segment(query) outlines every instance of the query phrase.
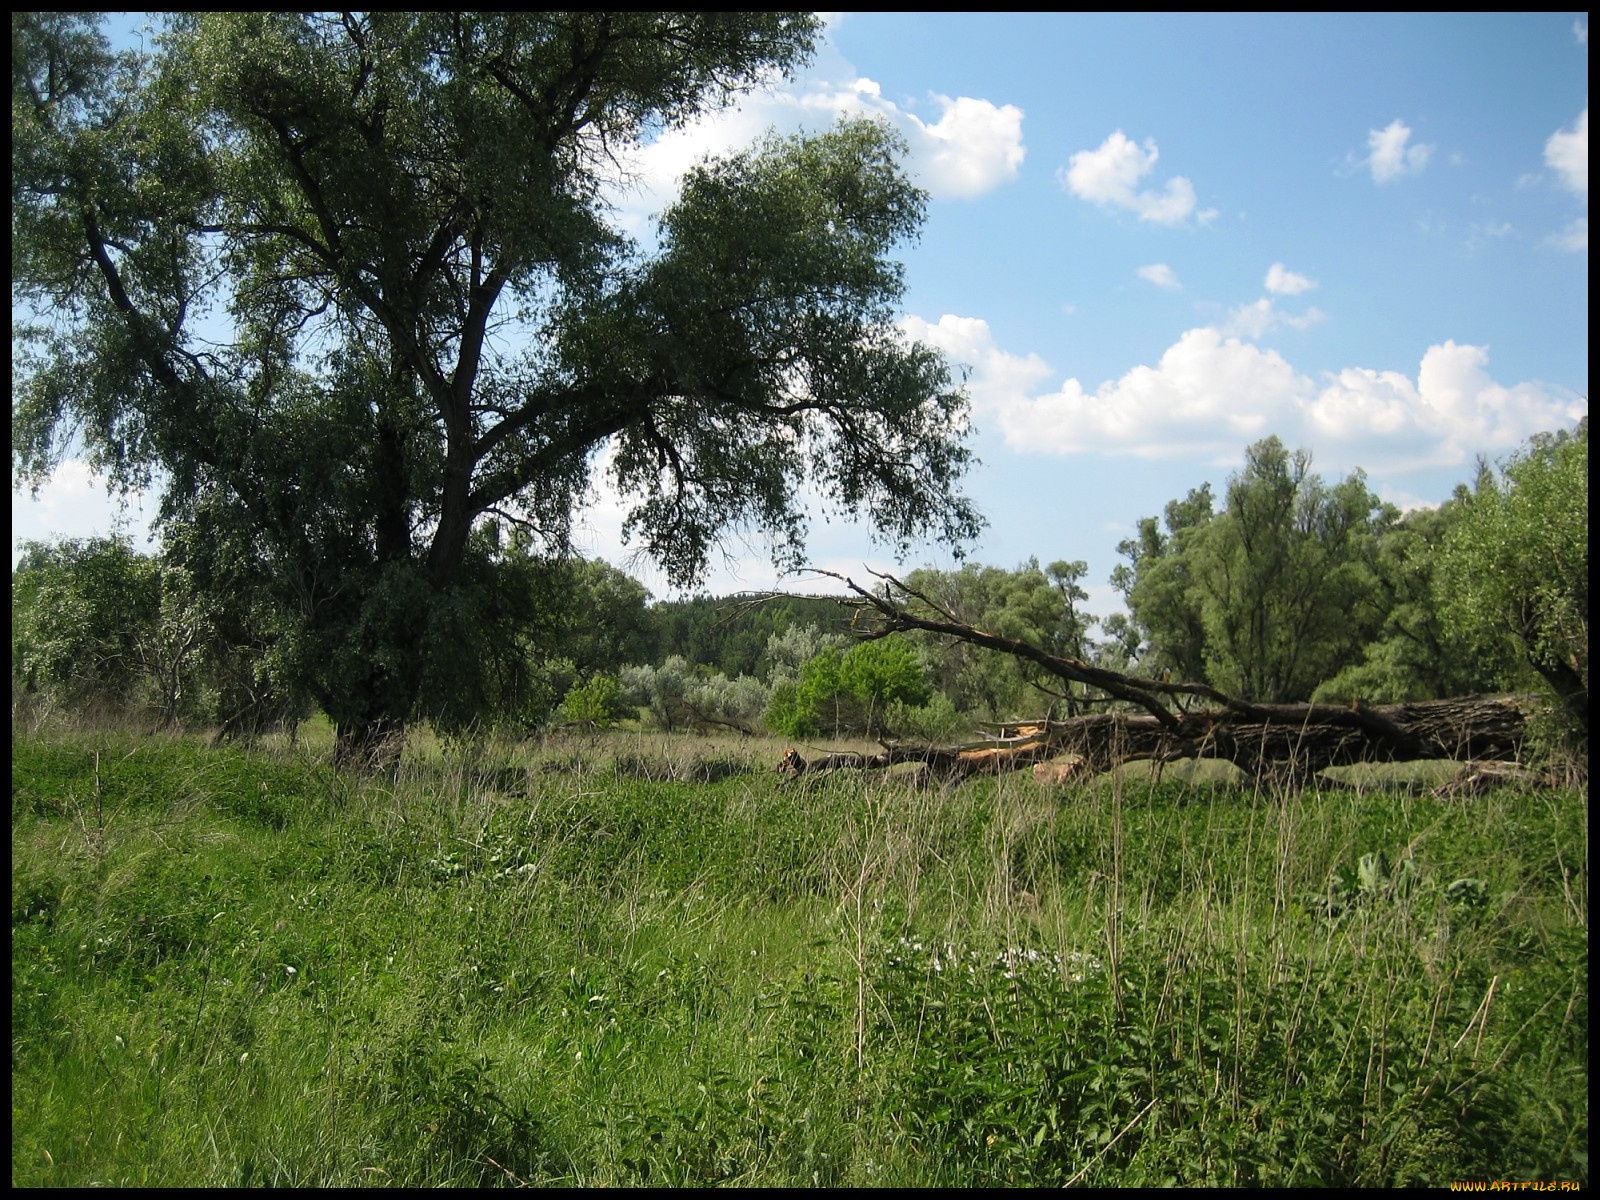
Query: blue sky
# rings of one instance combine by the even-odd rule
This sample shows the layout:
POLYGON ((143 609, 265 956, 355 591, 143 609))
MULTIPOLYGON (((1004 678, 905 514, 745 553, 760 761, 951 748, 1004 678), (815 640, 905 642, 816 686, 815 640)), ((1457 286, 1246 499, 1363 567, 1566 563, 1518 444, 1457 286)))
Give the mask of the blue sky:
MULTIPOLYGON (((1162 15, 831 13, 826 41, 806 73, 642 150, 613 198, 618 222, 643 238, 689 162, 746 143, 767 129, 821 128, 842 114, 880 116, 907 138, 911 167, 931 196, 923 237, 906 251, 905 331, 942 349, 966 374, 978 464, 967 483, 990 526, 968 557, 1010 568, 1029 558, 1087 560, 1092 612, 1118 606, 1107 580, 1135 523, 1208 479, 1220 488, 1251 442, 1272 434, 1309 451, 1327 478, 1364 468, 1375 491, 1403 507, 1442 502, 1482 456, 1498 460, 1540 430, 1569 427, 1588 411, 1587 22, 1586 14, 1162 15)), ((79 464, 67 462, 37 502, 15 497, 12 540, 108 531, 114 509, 79 464)), ((812 522, 812 562, 845 573, 954 563, 946 548, 925 545, 897 566, 861 525, 824 523, 812 522)), ((665 584, 619 542, 621 501, 602 490, 580 527, 580 548, 627 567, 662 597, 665 584)), ((760 545, 733 540, 707 590, 816 586, 812 579, 777 580, 760 545)), ((125 518, 142 535, 142 509, 125 518)))

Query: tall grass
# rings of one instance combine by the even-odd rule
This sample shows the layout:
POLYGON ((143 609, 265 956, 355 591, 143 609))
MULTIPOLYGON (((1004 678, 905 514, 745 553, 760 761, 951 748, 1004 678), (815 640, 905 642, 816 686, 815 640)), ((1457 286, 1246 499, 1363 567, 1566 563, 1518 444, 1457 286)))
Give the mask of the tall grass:
POLYGON ((627 1185, 977 1186, 1186 1184, 1443 1183, 1455 1178, 1577 1180, 1587 1177, 1587 806, 1580 791, 1510 791, 1450 804, 1400 790, 1267 795, 1238 786, 1116 777, 1094 787, 1050 791, 1021 776, 940 789, 850 774, 779 782, 766 744, 606 739, 528 747, 426 748, 396 780, 340 777, 310 757, 105 734, 31 734, 15 741, 13 764, 13 1184, 230 1186, 627 1185))

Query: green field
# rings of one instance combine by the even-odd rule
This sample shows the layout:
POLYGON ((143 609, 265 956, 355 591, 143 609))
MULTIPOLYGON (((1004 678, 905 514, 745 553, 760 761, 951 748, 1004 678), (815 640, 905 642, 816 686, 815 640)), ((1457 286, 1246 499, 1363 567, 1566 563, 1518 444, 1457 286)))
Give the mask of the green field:
POLYGON ((1462 1179, 1588 1182, 1587 794, 1513 789, 1448 802, 1403 787, 1269 795, 1232 783, 1116 777, 1075 789, 1046 789, 1024 775, 941 788, 851 773, 780 781, 774 745, 612 736, 532 746, 422 749, 392 781, 334 775, 321 755, 99 733, 17 735, 13 753, 13 1186, 632 1186, 1439 1185, 1462 1179))

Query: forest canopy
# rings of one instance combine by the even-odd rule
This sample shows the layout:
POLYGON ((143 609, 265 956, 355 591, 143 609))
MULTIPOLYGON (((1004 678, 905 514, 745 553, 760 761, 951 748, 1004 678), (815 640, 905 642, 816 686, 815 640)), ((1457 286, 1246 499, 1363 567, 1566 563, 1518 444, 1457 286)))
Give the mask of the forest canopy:
POLYGON ((679 584, 694 580, 725 531, 758 530, 791 563, 803 547, 802 482, 814 483, 902 548, 917 536, 970 539, 979 523, 960 486, 966 401, 938 354, 895 331, 903 280, 893 250, 919 231, 925 200, 903 171, 895 137, 870 121, 759 145, 691 169, 648 250, 614 227, 603 195, 625 148, 799 65, 812 51, 819 19, 806 13, 449 13, 172 13, 153 53, 114 52, 90 14, 24 13, 13 16, 13 297, 35 315, 14 332, 13 467, 24 484, 45 478, 71 433, 117 484, 163 483, 161 521, 193 588, 218 603, 246 594, 262 607, 281 670, 335 720, 346 757, 367 758, 417 716, 455 728, 485 715, 465 698, 493 692, 481 666, 525 618, 514 557, 559 558, 600 459, 632 506, 627 528, 679 584), (515 556, 491 523, 523 534, 515 556))

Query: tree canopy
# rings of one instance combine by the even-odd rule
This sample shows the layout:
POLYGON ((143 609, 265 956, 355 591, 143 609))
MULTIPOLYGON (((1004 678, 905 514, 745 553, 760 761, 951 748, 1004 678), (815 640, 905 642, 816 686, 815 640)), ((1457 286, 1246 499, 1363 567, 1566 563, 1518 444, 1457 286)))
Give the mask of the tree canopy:
POLYGON ((14 332, 13 460, 20 482, 39 482, 75 432, 94 462, 123 486, 163 481, 162 521, 192 529, 195 553, 252 565, 254 585, 287 617, 278 637, 354 753, 422 714, 458 722, 471 714, 452 671, 516 615, 496 587, 497 543, 476 533, 491 516, 525 529, 544 553, 559 554, 601 467, 633 505, 626 527, 679 583, 695 579, 725 531, 757 530, 793 561, 806 530, 798 489, 808 481, 901 546, 925 533, 959 541, 976 533, 977 515, 961 493, 966 402, 938 355, 895 332, 902 273, 890 253, 918 230, 925 200, 900 170, 894 136, 870 122, 760 145, 692 170, 647 248, 618 229, 603 198, 630 146, 799 64, 811 51, 818 21, 799 13, 256 13, 173 14, 152 56, 115 52, 86 14, 13 16, 13 298, 35 316, 14 332))
MULTIPOLYGON (((1044 568, 1033 558, 1013 571, 971 562, 954 571, 918 570, 907 576, 907 585, 949 616, 1004 637, 1023 640, 1054 656, 1090 658, 1088 634, 1095 621, 1080 608, 1089 597, 1079 584, 1088 569, 1085 562, 1054 561, 1044 568)), ((993 720, 1040 714, 1048 708, 1063 713, 1075 711, 1075 698, 1061 681, 1027 660, 993 655, 958 639, 923 637, 922 643, 934 685, 952 700, 958 710, 993 720)))
POLYGON ((1165 535, 1151 518, 1141 523, 1139 539, 1123 542, 1122 551, 1132 562, 1114 577, 1154 652, 1146 669, 1169 671, 1180 678, 1205 681, 1224 692, 1249 701, 1287 702, 1308 700, 1318 685, 1358 658, 1383 625, 1386 603, 1374 566, 1379 538, 1400 515, 1371 494, 1360 471, 1331 486, 1311 472, 1307 452, 1291 452, 1274 436, 1248 447, 1245 466, 1228 481, 1224 511, 1213 514, 1209 486, 1167 506, 1165 535))
POLYGON ((122 538, 95 538, 54 544, 28 543, 13 574, 12 673, 14 690, 25 695, 40 694, 73 706, 113 708, 126 702, 137 688, 161 614, 160 576, 152 559, 141 556, 122 538))
POLYGON ((1575 732, 1586 741, 1588 714, 1587 554, 1588 542, 1587 471, 1587 418, 1573 431, 1539 435, 1498 473, 1484 468, 1473 491, 1459 494, 1460 517, 1445 543, 1440 570, 1442 602, 1449 617, 1485 656, 1504 662, 1507 657, 1536 673, 1553 693, 1575 732))

